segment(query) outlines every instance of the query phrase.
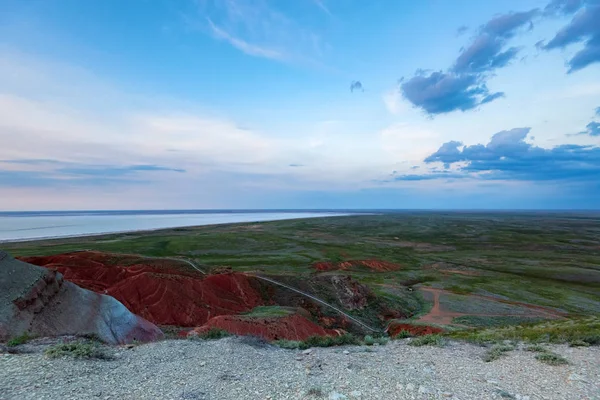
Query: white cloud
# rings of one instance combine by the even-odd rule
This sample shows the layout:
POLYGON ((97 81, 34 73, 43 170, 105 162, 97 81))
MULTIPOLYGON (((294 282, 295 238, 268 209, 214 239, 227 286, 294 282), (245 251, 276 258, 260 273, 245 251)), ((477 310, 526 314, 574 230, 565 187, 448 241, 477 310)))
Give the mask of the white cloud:
POLYGON ((226 41, 236 48, 249 55, 267 58, 277 60, 285 60, 286 56, 282 52, 252 44, 249 43, 239 38, 235 37, 229 33, 215 25, 209 18, 206 18, 214 35, 218 38, 226 41))
MULTIPOLYGON (((224 40, 237 49, 249 55, 286 62, 296 62, 320 65, 315 59, 320 57, 327 46, 323 41, 318 29, 314 24, 310 25, 306 22, 300 24, 275 8, 276 3, 269 4, 267 0, 203 0, 198 3, 198 9, 202 19, 200 22, 189 15, 185 18, 189 26, 196 29, 204 23, 209 33, 219 40, 224 40)), ((322 2, 315 3, 324 10, 328 10, 322 2)))

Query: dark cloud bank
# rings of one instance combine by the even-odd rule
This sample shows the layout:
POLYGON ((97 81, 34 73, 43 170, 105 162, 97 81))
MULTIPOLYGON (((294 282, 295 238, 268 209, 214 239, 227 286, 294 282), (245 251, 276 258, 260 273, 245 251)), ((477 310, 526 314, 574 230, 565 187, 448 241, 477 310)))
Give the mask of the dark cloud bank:
POLYGON ((525 127, 498 132, 494 135, 487 145, 479 144, 464 147, 462 142, 454 141, 445 143, 434 153, 427 157, 424 161, 429 164, 434 163, 443 163, 445 170, 439 171, 434 171, 428 174, 395 176, 394 180, 404 181, 470 178, 486 180, 556 181, 562 180, 600 183, 600 147, 588 145, 578 145, 566 144, 547 149, 532 145, 525 141, 531 128, 525 127))

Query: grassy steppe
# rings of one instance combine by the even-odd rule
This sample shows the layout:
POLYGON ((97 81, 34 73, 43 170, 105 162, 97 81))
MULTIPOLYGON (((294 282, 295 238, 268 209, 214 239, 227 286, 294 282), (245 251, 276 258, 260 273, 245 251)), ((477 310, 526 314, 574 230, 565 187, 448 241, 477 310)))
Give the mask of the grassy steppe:
MULTIPOLYGON (((433 299, 417 290, 422 287, 444 289, 439 298, 439 309, 466 314, 457 316, 452 322, 458 326, 493 327, 535 322, 545 318, 543 314, 528 314, 528 309, 510 302, 519 302, 551 308, 570 317, 600 315, 600 214, 411 212, 237 224, 170 229, 158 231, 115 234, 94 237, 61 239, 1 244, 2 248, 15 256, 55 254, 84 249, 162 257, 185 257, 208 271, 225 266, 237 271, 257 271, 269 276, 295 280, 311 279, 318 275, 345 274, 367 286, 386 304, 407 310, 415 318, 430 311, 433 299), (379 260, 397 264, 399 270, 378 272, 361 265, 354 265, 342 271, 317 271, 312 265, 317 262, 339 263, 352 260, 379 260)), ((352 311, 357 315, 370 313, 368 304, 365 309, 352 311)), ((259 312, 274 312, 267 308, 259 312)))

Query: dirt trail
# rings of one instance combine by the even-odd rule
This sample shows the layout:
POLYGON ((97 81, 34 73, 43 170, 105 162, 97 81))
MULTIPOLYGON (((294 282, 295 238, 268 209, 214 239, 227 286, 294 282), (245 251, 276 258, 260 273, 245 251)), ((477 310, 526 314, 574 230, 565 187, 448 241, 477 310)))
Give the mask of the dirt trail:
POLYGON ((371 327, 354 317, 348 314, 336 307, 310 294, 305 292, 272 279, 261 276, 257 274, 246 274, 254 277, 271 283, 295 292, 309 298, 322 304, 334 310, 350 320, 356 323, 362 327, 370 331, 375 332, 380 332, 380 330, 371 327))
POLYGON ((440 307, 440 303, 439 299, 441 290, 432 288, 421 288, 422 291, 428 292, 433 294, 433 305, 429 313, 419 318, 418 321, 440 324, 444 325, 448 325, 452 324, 453 318, 458 317, 465 315, 466 314, 454 312, 442 311, 440 307))
POLYGON ((440 306, 440 294, 456 294, 447 290, 429 287, 423 287, 419 290, 433 294, 433 306, 429 313, 419 318, 418 321, 432 323, 447 325, 451 325, 454 318, 467 315, 491 317, 504 316, 536 317, 543 316, 547 318, 564 318, 567 314, 563 312, 545 307, 516 301, 507 300, 485 295, 471 294, 467 296, 496 302, 518 306, 532 310, 532 314, 526 315, 502 314, 476 313, 462 313, 442 310, 440 306))

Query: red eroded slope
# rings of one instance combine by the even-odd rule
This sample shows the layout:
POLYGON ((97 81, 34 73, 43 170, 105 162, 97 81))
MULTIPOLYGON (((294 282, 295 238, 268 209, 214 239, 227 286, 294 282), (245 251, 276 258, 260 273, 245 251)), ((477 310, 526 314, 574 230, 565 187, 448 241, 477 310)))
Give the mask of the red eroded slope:
POLYGON ((268 340, 278 340, 282 339, 293 340, 305 340, 312 336, 336 336, 340 333, 334 330, 324 328, 297 314, 287 316, 278 318, 257 318, 241 316, 229 315, 218 316, 211 319, 204 325, 191 331, 188 335, 197 335, 208 331, 213 328, 222 329, 232 334, 241 335, 249 335, 262 337, 268 340))
POLYGON ((335 263, 331 262, 317 262, 312 266, 319 271, 343 270, 347 270, 353 267, 357 267, 359 266, 366 267, 372 270, 381 272, 388 271, 395 271, 401 269, 400 265, 385 261, 377 260, 352 260, 335 263))
POLYGON ((259 292, 251 284, 251 277, 234 273, 206 276, 182 269, 177 262, 158 262, 140 257, 112 255, 98 252, 80 252, 55 256, 21 258, 24 261, 58 271, 63 274, 65 279, 74 283, 81 287, 112 296, 121 302, 132 312, 156 324, 163 325, 190 326, 201 326, 214 316, 240 313, 252 310, 256 306, 264 304, 259 292))
POLYGON ((406 331, 415 336, 420 336, 439 333, 443 332, 443 329, 437 327, 421 325, 415 325, 404 323, 396 323, 392 322, 388 327, 387 331, 389 336, 393 337, 397 335, 402 331, 406 331))
POLYGON ((108 289, 108 294, 119 300, 128 308, 135 313, 158 324, 184 326, 198 326, 204 324, 212 317, 220 315, 234 314, 250 311, 255 307, 264 304, 260 295, 250 284, 249 278, 242 274, 228 274, 214 275, 201 279, 175 275, 152 273, 143 273, 122 281, 108 289))

